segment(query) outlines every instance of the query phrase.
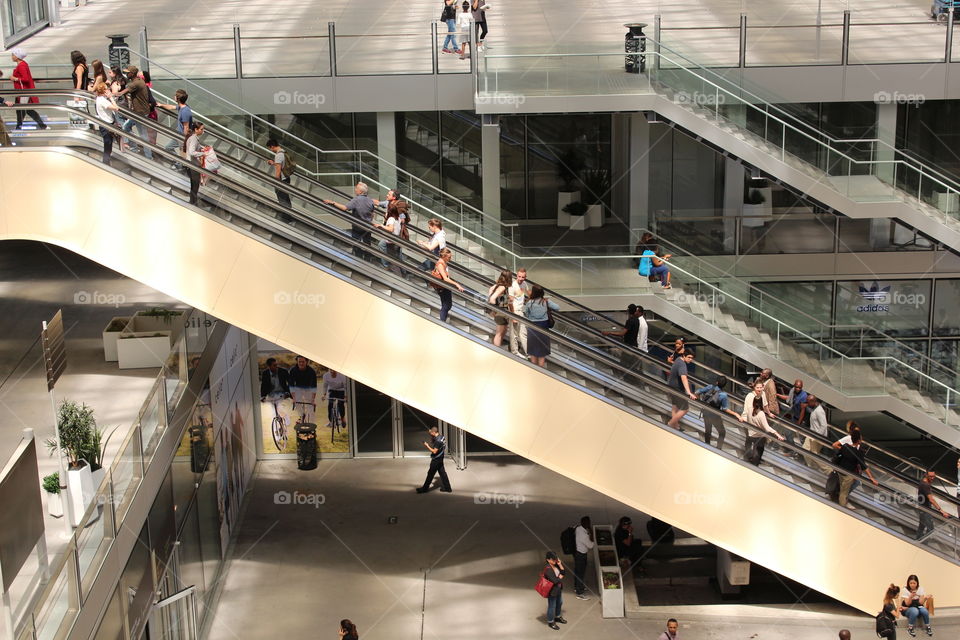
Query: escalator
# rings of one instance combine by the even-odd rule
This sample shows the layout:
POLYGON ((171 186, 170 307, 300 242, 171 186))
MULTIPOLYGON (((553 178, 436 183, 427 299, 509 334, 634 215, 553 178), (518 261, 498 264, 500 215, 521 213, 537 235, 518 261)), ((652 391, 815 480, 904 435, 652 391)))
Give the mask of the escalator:
MULTIPOLYGON (((722 450, 704 445, 699 406, 687 417, 682 434, 663 425, 671 403, 659 362, 608 339, 577 319, 592 311, 550 292, 566 313, 557 315, 548 367, 544 370, 494 347, 488 340, 495 327, 484 298, 498 265, 455 244, 452 276, 467 288, 464 294, 455 291, 451 323, 438 322, 439 297, 415 265, 428 255, 413 243, 404 243, 402 260, 350 239, 351 217, 323 204, 314 192, 332 192, 302 176, 288 189, 232 156, 247 152, 211 135, 225 168, 202 189, 200 207, 186 205, 187 178, 168 167, 177 157, 162 150, 167 131, 152 121, 125 113, 150 129, 162 129, 153 162, 133 153, 115 154, 115 168, 99 163, 101 138, 85 124, 96 121, 83 111, 59 105, 72 93, 47 93, 36 108, 50 120, 48 130, 15 135, 16 147, 0 149, 0 238, 37 240, 61 245, 255 334, 342 371, 347 376, 722 547, 869 613, 877 608, 877 587, 907 573, 919 573, 942 607, 960 605, 959 570, 955 521, 931 514, 933 529, 919 542, 912 538, 919 521, 911 476, 878 463, 875 472, 882 486, 852 493, 853 512, 823 499, 824 470, 795 460, 800 449, 787 443, 768 451, 759 467, 742 462, 746 434, 736 421, 724 417, 728 434, 722 450), (277 206, 274 188, 290 192, 295 206, 289 212, 277 206), (371 252, 373 262, 354 256, 354 250, 371 252)), ((423 229, 412 227, 411 240, 422 237, 423 229)), ((375 239, 391 237, 374 230, 375 239)), ((794 428, 778 422, 781 432, 794 428)))

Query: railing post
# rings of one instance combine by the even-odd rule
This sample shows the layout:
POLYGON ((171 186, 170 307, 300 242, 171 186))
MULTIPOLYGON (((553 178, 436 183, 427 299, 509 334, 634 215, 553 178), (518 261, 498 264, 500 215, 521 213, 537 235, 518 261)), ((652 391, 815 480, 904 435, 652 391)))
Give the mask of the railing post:
POLYGON ((660 57, 661 47, 660 43, 661 35, 661 15, 657 14, 654 18, 654 50, 655 54, 654 65, 654 70, 659 71, 660 67, 660 57))
POLYGON ((336 60, 335 27, 335 23, 331 21, 328 24, 328 36, 329 48, 328 46, 330 62, 331 77, 337 77, 336 60))
POLYGON ((953 37, 954 15, 954 9, 948 9, 947 19, 945 45, 945 53, 944 58, 946 63, 950 63, 952 56, 952 43, 953 37))
POLYGON ((242 67, 242 59, 240 35, 240 24, 233 24, 233 31, 234 46, 235 60, 236 76, 239 80, 243 78, 242 67))
MULTIPOLYGON (((431 22, 431 45, 430 49, 431 53, 432 75, 438 75, 438 59, 437 42, 438 34, 436 22, 431 22)), ((471 49, 471 57, 474 53, 471 49)))
POLYGON ((740 69, 745 68, 746 64, 746 50, 747 28, 747 15, 743 12, 740 16, 739 47, 739 61, 738 65, 740 69))
POLYGON ((150 66, 149 60, 148 37, 146 25, 141 25, 138 35, 139 37, 139 43, 141 55, 138 66, 143 70, 149 72, 150 66))
POLYGON ((851 18, 850 10, 844 10, 843 15, 842 40, 841 61, 841 65, 845 66, 848 65, 849 53, 851 18))

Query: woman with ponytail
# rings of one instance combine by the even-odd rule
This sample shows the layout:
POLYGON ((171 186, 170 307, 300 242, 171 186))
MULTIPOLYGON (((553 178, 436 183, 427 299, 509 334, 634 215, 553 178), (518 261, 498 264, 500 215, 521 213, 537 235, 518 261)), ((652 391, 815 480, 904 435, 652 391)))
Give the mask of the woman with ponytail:
POLYGON ((357 627, 348 619, 342 619, 340 623, 339 637, 343 640, 359 640, 359 636, 357 631, 357 627))

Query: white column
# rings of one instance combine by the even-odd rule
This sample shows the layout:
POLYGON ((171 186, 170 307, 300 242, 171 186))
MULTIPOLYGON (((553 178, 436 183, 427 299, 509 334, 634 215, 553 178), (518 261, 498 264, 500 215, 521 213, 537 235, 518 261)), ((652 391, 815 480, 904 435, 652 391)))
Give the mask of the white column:
POLYGON ((724 192, 723 203, 724 229, 724 250, 732 252, 736 246, 737 221, 742 212, 745 175, 745 170, 739 162, 730 158, 726 158, 724 168, 724 192))
POLYGON ((639 237, 633 230, 638 229, 649 229, 651 225, 649 201, 650 153, 650 126, 644 113, 631 114, 629 127, 630 145, 629 189, 629 224, 632 236, 632 242, 636 243, 639 237))
MULTIPOLYGON (((377 154, 382 160, 379 167, 379 181, 384 185, 385 189, 394 188, 397 184, 397 176, 396 167, 397 161, 395 112, 378 112, 376 116, 377 132, 377 154)), ((385 192, 378 194, 381 199, 387 196, 385 192)))
POLYGON ((498 116, 483 115, 481 130, 482 180, 482 207, 485 215, 498 220, 502 218, 501 213, 500 132, 498 116))
MULTIPOLYGON (((873 159, 879 162, 895 160, 896 131, 898 106, 895 102, 886 104, 877 104, 876 136, 879 140, 873 159)), ((872 219, 870 226, 870 246, 878 250, 889 246, 892 221, 888 219, 872 219)), ((894 166, 891 161, 889 164, 876 164, 873 173, 882 181, 889 184, 894 181, 894 166)))

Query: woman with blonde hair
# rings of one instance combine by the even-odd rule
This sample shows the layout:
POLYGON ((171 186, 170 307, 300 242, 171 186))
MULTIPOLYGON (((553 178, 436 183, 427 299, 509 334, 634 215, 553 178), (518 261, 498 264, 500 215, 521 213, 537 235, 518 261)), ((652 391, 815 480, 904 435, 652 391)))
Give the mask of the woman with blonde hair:
POLYGON ((900 588, 891 583, 887 589, 884 596, 882 609, 877 617, 876 630, 877 636, 889 640, 896 640, 896 621, 900 614, 896 601, 896 599, 900 592, 900 588))
MULTIPOLYGON (((464 292, 464 288, 450 277, 448 265, 452 257, 452 250, 445 248, 440 251, 439 256, 431 275, 435 278, 443 281, 456 287, 460 292, 464 292)), ((430 283, 438 293, 441 301, 440 316, 441 322, 446 322, 453 303, 452 298, 452 293, 450 289, 437 285, 430 283)))
MULTIPOLYGON (((95 102, 96 112, 99 119, 108 124, 116 124, 116 119, 115 114, 119 109, 112 96, 109 87, 101 80, 97 80, 93 86, 93 92, 95 96, 95 102)), ((102 125, 98 128, 103 141, 103 151, 102 162, 108 166, 111 164, 111 160, 114 137, 114 134, 102 125)))

